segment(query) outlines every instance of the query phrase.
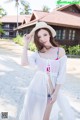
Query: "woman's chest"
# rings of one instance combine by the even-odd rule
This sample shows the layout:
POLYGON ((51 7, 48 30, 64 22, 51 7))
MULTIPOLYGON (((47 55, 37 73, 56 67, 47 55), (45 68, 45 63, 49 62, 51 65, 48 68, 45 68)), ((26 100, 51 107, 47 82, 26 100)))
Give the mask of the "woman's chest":
POLYGON ((59 74, 58 73, 60 64, 58 60, 52 60, 48 59, 46 60, 44 59, 39 59, 41 60, 37 60, 37 65, 39 69, 46 72, 50 72, 54 74, 55 75, 59 74))
POLYGON ((51 60, 56 59, 57 56, 56 52, 49 52, 45 53, 39 53, 39 56, 44 59, 47 60, 49 58, 51 60))

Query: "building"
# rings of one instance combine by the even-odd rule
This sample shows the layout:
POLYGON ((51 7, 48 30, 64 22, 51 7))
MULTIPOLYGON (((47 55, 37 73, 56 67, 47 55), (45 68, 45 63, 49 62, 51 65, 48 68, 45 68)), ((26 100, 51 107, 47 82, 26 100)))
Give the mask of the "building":
POLYGON ((29 33, 31 30, 35 25, 37 21, 43 21, 47 23, 55 29, 57 33, 57 37, 56 35, 55 40, 59 42, 60 44, 70 46, 68 45, 72 46, 75 45, 80 44, 80 6, 78 5, 68 5, 58 8, 55 9, 51 12, 50 13, 38 11, 33 11, 33 12, 30 18, 29 22, 23 25, 19 26, 18 30, 20 31, 18 32, 23 32, 23 34, 25 33, 29 33))
POLYGON ((80 32, 80 6, 75 4, 72 5, 68 5, 60 7, 55 9, 51 12, 50 13, 46 12, 38 11, 37 10, 33 11, 33 12, 27 21, 27 23, 25 19, 24 18, 22 24, 17 28, 14 29, 14 33, 12 34, 16 34, 17 29, 18 30, 20 35, 21 33, 22 35, 26 33, 29 33, 38 21, 43 21, 50 25, 51 26, 56 30, 57 34, 55 38, 56 41, 63 45, 71 46, 80 44, 80 34, 79 36, 80 32))
MULTIPOLYGON (((13 31, 13 29, 17 27, 17 16, 5 16, 1 18, 0 22, 2 23, 2 27, 5 32, 5 33, 0 36, 3 38, 12 38, 16 37, 16 31, 13 31)), ((19 15, 18 18, 18 26, 22 24, 27 23, 28 19, 29 21, 30 15, 19 15)))

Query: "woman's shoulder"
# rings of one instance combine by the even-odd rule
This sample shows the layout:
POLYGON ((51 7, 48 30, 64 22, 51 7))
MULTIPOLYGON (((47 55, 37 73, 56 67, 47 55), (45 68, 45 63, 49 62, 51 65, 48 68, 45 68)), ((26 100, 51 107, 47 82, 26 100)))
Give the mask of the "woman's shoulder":
POLYGON ((60 47, 59 48, 59 58, 63 58, 61 57, 66 56, 66 53, 64 48, 60 47))

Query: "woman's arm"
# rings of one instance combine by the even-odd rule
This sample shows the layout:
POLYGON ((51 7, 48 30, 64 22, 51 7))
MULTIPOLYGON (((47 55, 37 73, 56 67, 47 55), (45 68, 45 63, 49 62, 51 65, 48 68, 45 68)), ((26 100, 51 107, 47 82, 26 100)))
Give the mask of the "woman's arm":
POLYGON ((24 42, 23 50, 21 58, 21 65, 25 66, 28 65, 29 65, 28 56, 28 44, 30 43, 31 37, 28 33, 27 35, 25 34, 23 38, 24 42))
MULTIPOLYGON (((53 95, 52 93, 52 98, 51 103, 54 103, 56 101, 57 97, 57 96, 62 85, 64 80, 61 79, 64 79, 65 74, 66 70, 65 72, 66 63, 67 62, 63 61, 65 63, 62 63, 63 67, 62 65, 60 69, 59 70, 58 82, 57 80, 56 85, 53 95), (64 74, 64 75, 63 76, 63 74, 64 74)), ((62 48, 60 48, 59 57, 60 58, 64 56, 65 54, 65 50, 62 48)))
POLYGON ((27 47, 25 46, 24 45, 22 54, 21 59, 21 65, 25 66, 28 65, 29 65, 28 56, 27 51, 27 47))
POLYGON ((55 90, 54 93, 57 94, 58 94, 59 90, 61 86, 61 84, 56 84, 55 90))

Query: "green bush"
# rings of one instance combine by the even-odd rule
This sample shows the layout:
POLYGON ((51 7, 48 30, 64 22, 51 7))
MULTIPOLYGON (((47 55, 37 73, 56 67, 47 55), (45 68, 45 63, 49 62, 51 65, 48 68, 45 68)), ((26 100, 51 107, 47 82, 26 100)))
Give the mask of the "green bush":
POLYGON ((38 50, 37 49, 34 43, 32 42, 30 42, 29 45, 29 50, 34 51, 38 50))
POLYGON ((80 55, 80 45, 75 45, 77 46, 71 46, 73 47, 69 46, 68 48, 69 54, 72 55, 80 55))
POLYGON ((65 49, 66 53, 66 54, 73 55, 80 55, 80 45, 70 46, 69 46, 63 45, 65 46, 61 46, 65 49))
POLYGON ((13 38, 13 41, 18 44, 22 46, 23 46, 23 38, 19 35, 15 38, 13 38))
MULTIPOLYGON (((65 50, 66 54, 73 55, 80 55, 80 45, 70 46, 62 45, 62 46, 65 50)), ((14 42, 18 44, 23 46, 23 37, 19 35, 17 37, 13 39, 14 42)), ((28 47, 28 49, 32 51, 36 51, 37 49, 34 43, 32 42, 31 41, 28 47)))
POLYGON ((64 45, 65 46, 61 46, 65 49, 66 54, 69 54, 68 46, 64 45))
MULTIPOLYGON (((13 39, 14 42, 22 46, 23 46, 24 42, 23 41, 23 37, 19 35, 17 37, 13 39)), ((36 47, 34 43, 32 42, 31 41, 28 47, 29 50, 34 51, 36 50, 36 47)))

